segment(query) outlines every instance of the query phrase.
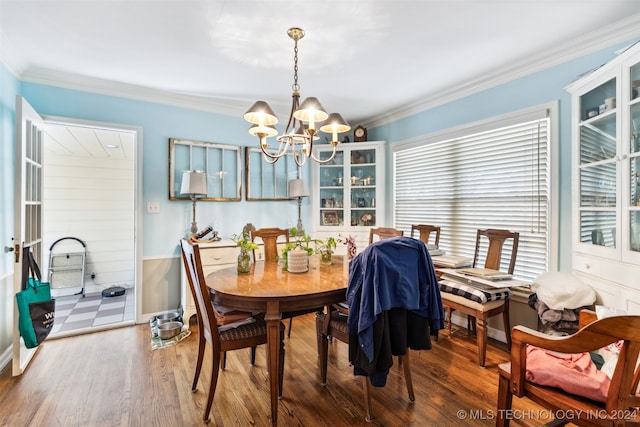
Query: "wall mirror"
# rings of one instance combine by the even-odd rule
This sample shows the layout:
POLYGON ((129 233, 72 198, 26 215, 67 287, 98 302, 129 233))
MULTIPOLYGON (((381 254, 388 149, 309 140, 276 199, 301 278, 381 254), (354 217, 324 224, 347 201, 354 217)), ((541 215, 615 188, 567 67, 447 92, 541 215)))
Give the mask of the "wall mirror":
POLYGON ((206 197, 198 198, 199 201, 241 201, 241 147, 226 144, 170 138, 169 143, 169 200, 189 200, 189 196, 180 193, 182 175, 184 171, 192 170, 205 171, 207 175, 208 192, 206 197))
POLYGON ((251 147, 245 147, 245 167, 246 193, 246 200, 250 201, 261 200, 291 200, 288 196, 288 181, 297 177, 297 167, 291 154, 285 155, 273 164, 263 160, 263 154, 261 148, 251 147))

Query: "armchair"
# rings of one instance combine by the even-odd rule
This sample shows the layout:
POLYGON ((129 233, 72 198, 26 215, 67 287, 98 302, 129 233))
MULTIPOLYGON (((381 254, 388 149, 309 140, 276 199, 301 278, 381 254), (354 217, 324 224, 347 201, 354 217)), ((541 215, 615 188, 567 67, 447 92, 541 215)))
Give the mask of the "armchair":
POLYGON ((499 382, 496 427, 509 426, 513 396, 529 398, 544 407, 553 410, 557 414, 566 414, 568 419, 557 419, 553 425, 563 425, 569 422, 576 425, 594 425, 611 426, 640 425, 640 414, 636 408, 640 406, 640 396, 636 393, 640 376, 640 369, 636 366, 640 349, 640 316, 617 316, 596 320, 595 313, 584 309, 580 314, 580 330, 574 335, 560 337, 547 335, 522 326, 515 326, 512 331, 511 362, 499 366, 499 382), (526 353, 528 345, 562 353, 579 353, 593 351, 618 341, 622 342, 617 363, 610 382, 605 402, 600 402, 566 392, 559 388, 536 384, 527 379, 527 362, 526 353))

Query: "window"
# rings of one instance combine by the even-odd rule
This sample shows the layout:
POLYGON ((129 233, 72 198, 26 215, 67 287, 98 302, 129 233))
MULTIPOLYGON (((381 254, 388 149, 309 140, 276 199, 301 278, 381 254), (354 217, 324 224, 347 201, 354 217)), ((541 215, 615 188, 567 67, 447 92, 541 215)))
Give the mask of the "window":
POLYGON ((169 200, 189 200, 189 196, 180 194, 183 171, 196 170, 207 172, 208 194, 197 200, 204 201, 236 201, 241 200, 241 147, 238 146, 199 141, 183 140, 175 138, 169 138, 169 200))
MULTIPOLYGON (((549 270, 551 256, 556 252, 550 250, 551 210, 551 192, 550 119, 552 107, 543 107, 433 135, 428 135, 406 142, 396 144, 392 147, 393 155, 394 227, 409 231, 412 224, 429 224, 441 226, 440 247, 450 254, 473 257, 477 229, 493 228, 507 229, 521 233, 514 275, 520 278, 531 280, 541 273, 549 270)), ((504 255, 501 270, 507 270, 508 257, 504 255)), ((505 246, 505 251, 510 251, 511 247, 505 246)), ((478 262, 483 265, 484 258, 478 262)))

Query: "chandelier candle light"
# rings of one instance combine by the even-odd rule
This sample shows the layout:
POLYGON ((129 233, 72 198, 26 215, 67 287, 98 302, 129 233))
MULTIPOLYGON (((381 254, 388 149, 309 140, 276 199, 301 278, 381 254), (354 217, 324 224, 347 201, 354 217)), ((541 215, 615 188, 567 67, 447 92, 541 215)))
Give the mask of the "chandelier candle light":
POLYGON ((245 120, 253 124, 248 130, 251 135, 258 136, 265 161, 273 163, 290 151, 298 167, 304 165, 308 157, 319 163, 326 163, 332 160, 336 152, 336 148, 339 143, 337 135, 350 130, 348 123, 337 113, 327 114, 316 97, 308 97, 300 105, 300 87, 298 83, 298 41, 304 37, 304 29, 293 27, 287 31, 288 36, 294 40, 294 78, 291 110, 287 125, 283 134, 277 137, 278 145, 277 151, 269 148, 267 137, 277 136, 278 132, 274 126, 279 120, 266 101, 256 101, 244 115, 245 120), (313 141, 319 139, 317 125, 321 131, 332 135, 330 143, 333 147, 333 152, 329 158, 321 160, 312 153, 313 141))

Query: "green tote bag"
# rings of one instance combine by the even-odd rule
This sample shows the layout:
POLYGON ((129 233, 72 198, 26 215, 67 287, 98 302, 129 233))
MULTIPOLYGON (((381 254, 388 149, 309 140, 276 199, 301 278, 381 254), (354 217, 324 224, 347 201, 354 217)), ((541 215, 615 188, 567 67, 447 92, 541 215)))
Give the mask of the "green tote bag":
POLYGON ((51 292, 49 283, 42 283, 39 268, 29 247, 23 250, 22 271, 22 290, 16 294, 16 298, 19 314, 19 330, 27 348, 32 348, 36 347, 48 336, 52 329, 54 323, 55 309, 55 300, 51 298, 51 292))

